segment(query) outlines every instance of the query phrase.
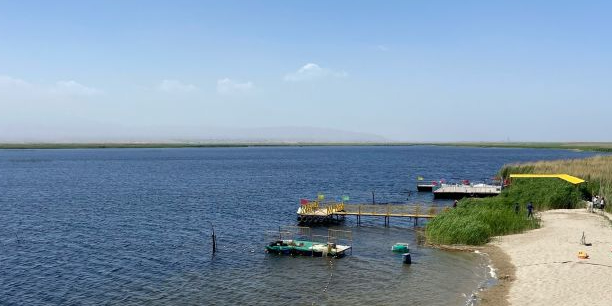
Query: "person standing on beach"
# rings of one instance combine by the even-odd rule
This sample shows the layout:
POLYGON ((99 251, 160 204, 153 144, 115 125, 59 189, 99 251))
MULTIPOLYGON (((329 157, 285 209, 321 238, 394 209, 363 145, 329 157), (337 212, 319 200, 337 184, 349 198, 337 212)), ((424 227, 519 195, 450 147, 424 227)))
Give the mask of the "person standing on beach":
POLYGON ((528 212, 528 216, 527 216, 528 218, 533 217, 533 204, 530 202, 528 202, 527 207, 528 212))

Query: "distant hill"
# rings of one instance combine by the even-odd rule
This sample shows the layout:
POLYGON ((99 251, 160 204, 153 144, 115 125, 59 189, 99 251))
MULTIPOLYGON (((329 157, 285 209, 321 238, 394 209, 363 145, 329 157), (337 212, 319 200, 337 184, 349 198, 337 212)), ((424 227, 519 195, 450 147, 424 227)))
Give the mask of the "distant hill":
POLYGON ((283 127, 235 128, 207 127, 131 127, 104 125, 89 125, 85 127, 53 126, 42 125, 25 127, 0 125, 0 143, 75 143, 108 142, 154 142, 161 143, 216 142, 220 143, 237 142, 284 142, 288 143, 297 142, 388 142, 386 138, 374 134, 362 133, 326 128, 289 126, 283 127))

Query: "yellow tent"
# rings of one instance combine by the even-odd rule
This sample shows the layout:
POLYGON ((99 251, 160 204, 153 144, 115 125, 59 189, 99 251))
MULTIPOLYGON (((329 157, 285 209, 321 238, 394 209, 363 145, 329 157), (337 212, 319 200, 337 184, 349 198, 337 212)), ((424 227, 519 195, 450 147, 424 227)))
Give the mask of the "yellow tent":
POLYGON ((583 179, 566 174, 512 174, 511 173, 510 178, 558 178, 564 180, 573 184, 579 184, 585 182, 583 179))

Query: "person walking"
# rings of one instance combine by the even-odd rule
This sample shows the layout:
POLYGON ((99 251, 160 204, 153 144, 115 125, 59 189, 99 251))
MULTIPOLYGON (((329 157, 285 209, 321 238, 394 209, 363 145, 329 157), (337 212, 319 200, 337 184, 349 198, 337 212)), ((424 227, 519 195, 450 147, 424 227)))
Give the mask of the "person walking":
POLYGON ((527 217, 529 218, 533 217, 533 204, 530 202, 528 202, 527 207, 528 213, 527 217))
POLYGON ((519 212, 519 208, 520 210, 519 205, 519 203, 517 203, 519 202, 515 203, 514 208, 515 214, 517 214, 518 216, 519 212))
POLYGON ((457 207, 458 201, 459 200, 454 200, 452 207, 455 208, 457 207))

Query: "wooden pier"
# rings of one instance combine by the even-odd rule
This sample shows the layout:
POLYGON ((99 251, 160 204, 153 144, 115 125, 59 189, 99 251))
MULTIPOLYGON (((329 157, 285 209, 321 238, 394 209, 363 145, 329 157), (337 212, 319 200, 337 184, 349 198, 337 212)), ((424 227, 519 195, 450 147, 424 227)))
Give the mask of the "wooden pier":
POLYGON ((501 192, 501 186, 480 184, 474 185, 450 185, 442 184, 441 186, 433 191, 434 198, 441 199, 459 199, 467 197, 487 197, 499 195, 501 192))
POLYGON ((346 216, 356 216, 358 224, 361 224, 361 216, 383 217, 385 222, 385 226, 389 226, 391 216, 392 217, 409 218, 413 220, 416 227, 419 218, 428 219, 434 218, 439 212, 450 208, 446 207, 441 207, 417 205, 399 204, 394 205, 388 204, 360 204, 330 203, 320 204, 315 201, 300 206, 297 211, 299 224, 324 224, 342 222, 346 216))

